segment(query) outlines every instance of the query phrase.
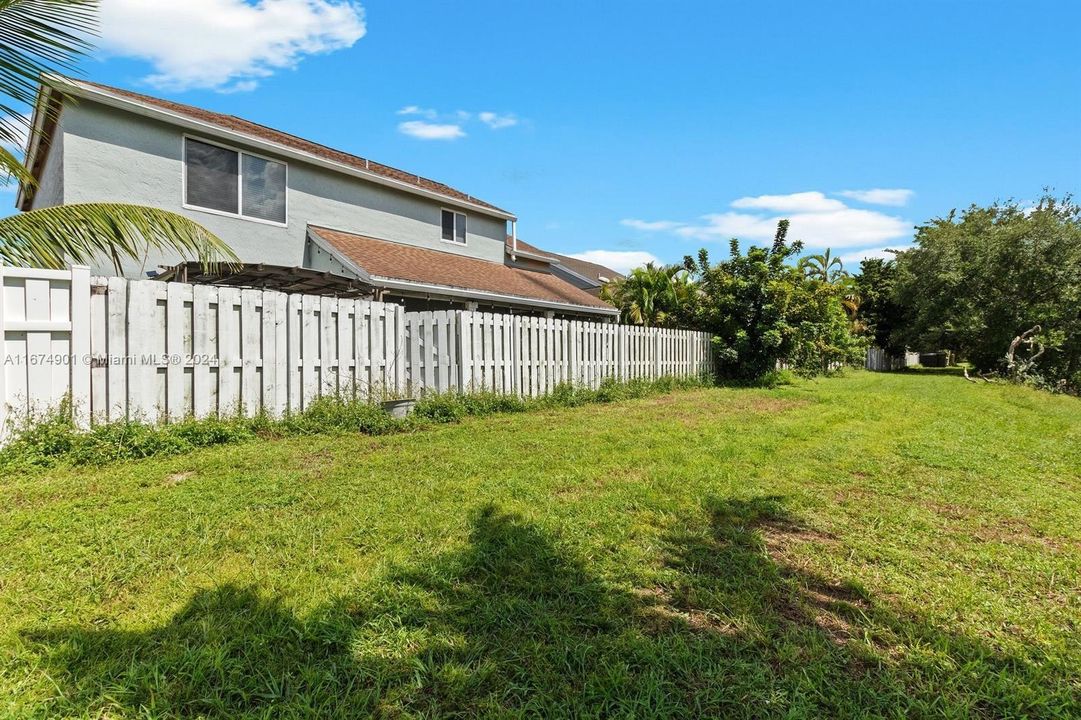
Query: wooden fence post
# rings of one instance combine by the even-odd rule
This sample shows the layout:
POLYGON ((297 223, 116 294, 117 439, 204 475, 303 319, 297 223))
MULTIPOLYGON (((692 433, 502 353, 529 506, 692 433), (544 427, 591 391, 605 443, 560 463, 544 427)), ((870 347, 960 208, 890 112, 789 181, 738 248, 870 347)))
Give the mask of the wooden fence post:
MULTIPOLYGON (((82 265, 71 266, 70 301, 71 340, 70 351, 70 384, 73 418, 76 427, 86 430, 90 427, 92 410, 91 391, 91 321, 90 310, 91 304, 90 267, 82 265)), ((0 276, 0 294, 2 294, 3 282, 0 276)), ((0 399, 4 396, 0 390, 0 399)))

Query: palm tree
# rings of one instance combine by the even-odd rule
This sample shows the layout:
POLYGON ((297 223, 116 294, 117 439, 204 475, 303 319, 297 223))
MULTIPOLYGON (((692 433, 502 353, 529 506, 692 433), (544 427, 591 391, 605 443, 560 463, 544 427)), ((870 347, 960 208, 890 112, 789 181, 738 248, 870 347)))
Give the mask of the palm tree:
POLYGON ((832 255, 828 247, 823 253, 812 255, 802 258, 799 262, 799 267, 808 278, 816 279, 830 284, 839 278, 847 275, 840 258, 832 255))
MULTIPOLYGON (((230 248, 221 240, 194 221, 161 209, 118 203, 87 203, 35 210, 0 220, 0 264, 61 268, 69 262, 86 263, 105 256, 120 270, 123 258, 143 258, 151 250, 172 250, 208 265, 239 260, 230 248)), ((19 145, 22 137, 38 132, 20 107, 35 105, 41 79, 51 71, 74 71, 74 63, 93 48, 87 37, 97 34, 98 0, 0 0, 0 174, 29 188, 37 184, 32 172, 8 149, 19 145)), ((54 113, 52 108, 39 107, 37 112, 54 113)))
POLYGON ((859 287, 854 277, 847 274, 847 273, 833 281, 833 285, 840 290, 840 298, 841 304, 849 318, 853 323, 855 328, 858 323, 857 319, 862 298, 859 291, 859 287))
POLYGON ((680 265, 657 266, 651 262, 642 267, 635 268, 624 278, 609 283, 602 288, 601 298, 620 308, 625 321, 646 326, 662 325, 680 305, 681 299, 691 292, 686 276, 686 270, 680 265))

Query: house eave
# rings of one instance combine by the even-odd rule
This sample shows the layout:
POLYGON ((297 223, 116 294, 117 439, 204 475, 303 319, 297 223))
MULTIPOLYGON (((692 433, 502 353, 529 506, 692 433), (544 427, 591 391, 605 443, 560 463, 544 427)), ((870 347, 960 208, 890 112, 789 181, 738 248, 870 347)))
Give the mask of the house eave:
POLYGON ((514 248, 508 245, 505 245, 505 253, 515 259, 521 257, 542 262, 549 264, 553 264, 557 261, 550 256, 531 252, 520 249, 515 250, 514 248))
POLYGON ((557 259, 553 263, 554 266, 559 268, 561 271, 580 279, 591 286, 596 288, 603 287, 604 283, 584 275, 574 270, 557 259))
POLYGON ((481 300, 501 304, 559 310, 581 314, 592 314, 606 316, 617 316, 620 312, 614 308, 604 308, 593 306, 570 304, 522 296, 502 294, 481 290, 416 282, 372 275, 370 282, 375 286, 395 290, 402 290, 458 297, 474 300, 481 300))
POLYGON ((500 219, 513 221, 517 219, 514 214, 467 201, 324 158, 246 133, 227 129, 213 124, 193 119, 177 113, 129 98, 121 97, 102 89, 86 85, 77 80, 56 76, 49 76, 45 81, 52 87, 67 95, 88 100, 143 116, 162 121, 185 129, 199 132, 217 138, 248 145, 256 149, 323 168, 416 195, 500 219))
POLYGON ((584 314, 607 316, 618 316, 619 309, 573 304, 515 295, 510 295, 475 289, 418 282, 380 276, 370 274, 350 258, 309 228, 307 235, 308 239, 364 282, 378 288, 485 301, 519 307, 532 307, 584 314))

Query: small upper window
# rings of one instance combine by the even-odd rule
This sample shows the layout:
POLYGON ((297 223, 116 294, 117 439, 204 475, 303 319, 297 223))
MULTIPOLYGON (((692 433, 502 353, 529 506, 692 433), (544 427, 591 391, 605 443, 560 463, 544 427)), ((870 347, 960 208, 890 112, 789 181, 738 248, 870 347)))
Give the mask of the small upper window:
POLYGON ((465 214, 447 210, 442 210, 441 227, 441 236, 444 241, 466 244, 466 231, 467 219, 465 214))
POLYGON ((286 164, 185 137, 185 150, 184 159, 186 172, 185 203, 195 207, 284 224, 286 220, 286 164))

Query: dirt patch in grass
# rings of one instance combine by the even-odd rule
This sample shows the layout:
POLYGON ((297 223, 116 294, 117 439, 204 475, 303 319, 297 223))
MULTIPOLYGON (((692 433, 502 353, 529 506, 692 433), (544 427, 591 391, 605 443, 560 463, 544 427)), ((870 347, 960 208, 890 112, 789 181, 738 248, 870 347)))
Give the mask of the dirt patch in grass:
POLYGON ((976 511, 969 507, 950 503, 928 503, 924 506, 937 514, 951 520, 964 520, 972 517, 976 515, 976 511))
POLYGON ((593 494, 604 489, 609 485, 640 481, 646 478, 646 472, 640 467, 612 467, 607 472, 594 474, 571 483, 562 484, 552 490, 552 496, 558 499, 575 499, 593 494))
POLYGON ((744 414, 752 415, 781 413, 800 408, 809 404, 808 400, 791 400, 760 396, 739 396, 712 404, 699 404, 687 402, 685 398, 665 396, 642 401, 653 409, 654 420, 662 422, 677 422, 686 427, 697 427, 708 421, 744 414))
POLYGON ((1037 546, 1056 551, 1076 550, 1081 549, 1081 542, 1071 540, 1064 538, 1050 537, 1042 533, 1023 521, 1015 518, 1001 518, 992 524, 983 526, 972 533, 973 537, 982 542, 993 542, 1018 545, 1037 546))
POLYGON ((683 628, 696 632, 727 636, 733 636, 739 633, 736 624, 726 621, 717 614, 679 602, 665 589, 660 587, 636 588, 632 593, 641 603, 637 609, 637 619, 649 630, 655 634, 683 628))
POLYGON ((183 471, 172 473, 166 476, 162 483, 163 486, 168 487, 174 487, 186 481, 195 475, 195 471, 183 471))
POLYGON ((802 525, 786 520, 780 520, 769 525, 762 534, 762 539, 768 554, 775 562, 793 562, 791 550, 800 543, 812 542, 824 545, 835 546, 839 544, 838 538, 831 533, 802 525))

